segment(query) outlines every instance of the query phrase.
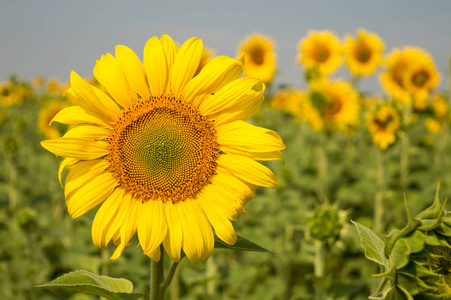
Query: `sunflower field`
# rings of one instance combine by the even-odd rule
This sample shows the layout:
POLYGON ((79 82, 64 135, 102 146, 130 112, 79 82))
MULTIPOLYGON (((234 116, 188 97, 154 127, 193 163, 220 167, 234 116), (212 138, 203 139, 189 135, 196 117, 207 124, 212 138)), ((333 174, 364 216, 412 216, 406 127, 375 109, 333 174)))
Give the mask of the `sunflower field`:
POLYGON ((270 36, 257 33, 237 42, 236 58, 222 56, 195 37, 178 45, 168 36, 154 37, 146 44, 142 61, 129 47, 117 46, 115 55, 105 54, 95 65, 93 78, 82 78, 73 71, 69 83, 40 76, 26 80, 15 74, 0 85, 0 299, 213 299, 451 299, 451 220, 445 200, 451 191, 451 143, 450 86, 441 90, 438 85, 444 80, 428 51, 410 44, 387 50, 380 35, 361 29, 341 38, 331 31, 311 31, 298 42, 298 56, 293 58, 305 80, 295 87, 274 83, 278 73, 276 46, 270 36), (170 278, 161 295, 154 295, 149 269, 157 261, 170 278), (130 288, 102 286, 100 276, 125 279, 130 288), (78 270, 91 279, 75 284, 63 281, 64 274, 78 270), (377 77, 381 93, 369 93, 361 88, 362 82, 377 77), (162 135, 171 137, 152 148, 162 135))

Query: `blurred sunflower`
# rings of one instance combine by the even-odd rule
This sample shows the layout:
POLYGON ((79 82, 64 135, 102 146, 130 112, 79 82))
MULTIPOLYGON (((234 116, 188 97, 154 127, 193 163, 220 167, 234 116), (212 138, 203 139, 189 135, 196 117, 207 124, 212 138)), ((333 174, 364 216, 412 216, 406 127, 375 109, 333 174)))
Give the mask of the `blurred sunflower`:
POLYGON ((209 48, 205 47, 204 47, 202 51, 202 53, 199 65, 195 73, 195 76, 200 73, 200 72, 212 59, 215 55, 215 51, 209 48))
POLYGON ((15 105, 21 105, 26 97, 31 96, 31 90, 27 86, 19 85, 12 81, 8 81, 0 84, 0 106, 9 107, 15 105))
POLYGON ((57 113, 61 110, 69 106, 60 100, 53 100, 44 104, 39 111, 38 115, 37 124, 38 131, 46 138, 56 138, 61 136, 61 131, 57 128, 53 127, 49 125, 52 120, 57 113))
POLYGON ((307 69, 307 72, 312 69, 316 69, 321 74, 327 75, 332 73, 341 65, 342 61, 341 54, 342 56, 342 47, 337 37, 330 31, 310 31, 305 38, 300 41, 298 45, 298 49, 299 53, 297 57, 297 62, 302 65, 307 69))
POLYGON ((275 187, 278 180, 269 169, 255 161, 282 159, 280 151, 286 147, 276 132, 244 122, 258 110, 263 100, 264 86, 258 79, 241 77, 243 70, 242 61, 224 56, 217 56, 193 78, 201 59, 203 44, 199 38, 191 38, 177 51, 173 40, 165 34, 159 39, 153 36, 144 46, 144 66, 130 47, 116 45, 116 57, 108 53, 102 56, 94 68, 94 76, 108 91, 112 98, 89 84, 73 71, 71 75, 71 87, 68 91, 83 104, 62 109, 52 121, 75 125, 64 137, 41 142, 43 147, 57 155, 66 157, 60 169, 70 167, 65 182, 65 195, 69 213, 75 219, 104 201, 93 221, 92 238, 97 247, 105 248, 112 238, 117 247, 111 259, 119 257, 136 231, 143 251, 155 261, 160 261, 160 244, 174 261, 179 262, 182 249, 192 263, 208 259, 214 248, 213 227, 217 236, 227 244, 234 244, 237 238, 231 222, 243 213, 246 202, 255 195, 256 186, 275 187))
POLYGON ((364 76, 371 75, 382 62, 382 54, 384 49, 384 45, 381 40, 376 34, 370 33, 362 29, 357 31, 357 37, 346 35, 346 44, 344 48, 346 65, 354 76, 364 76))
POLYGON ((379 146, 382 150, 386 150, 389 145, 394 143, 396 139, 396 132, 400 127, 401 123, 401 119, 399 114, 395 107, 388 103, 385 103, 372 113, 368 115, 366 122, 367 127, 372 136, 374 143, 379 146))
POLYGON ((435 94, 432 98, 431 103, 430 104, 433 112, 436 117, 437 118, 444 121, 449 111, 449 105, 448 101, 444 98, 442 94, 435 94))
POLYGON ((414 80, 420 81, 419 74, 415 75, 418 77, 413 76, 413 71, 408 70, 415 70, 414 65, 415 67, 417 61, 430 61, 429 55, 419 48, 405 47, 401 50, 399 49, 395 49, 386 57, 385 64, 386 70, 380 76, 380 80, 384 89, 392 96, 395 101, 405 105, 412 105, 412 97, 411 93, 407 88, 408 85, 412 89, 413 82, 407 82, 415 79, 412 78, 418 78, 414 80), (407 72, 412 72, 410 77, 407 72))
POLYGON ((237 57, 244 55, 245 62, 244 71, 246 76, 256 78, 267 84, 271 83, 272 80, 276 71, 276 56, 274 43, 270 37, 256 33, 249 36, 243 41, 240 44, 237 53, 237 57))
POLYGON ((318 131, 324 129, 331 131, 342 131, 348 134, 360 124, 359 116, 360 106, 358 93, 353 89, 349 83, 340 80, 336 81, 319 80, 312 82, 308 97, 310 103, 304 106, 306 120, 314 130, 318 131))
MULTIPOLYGON (((429 91, 438 85, 439 81, 439 75, 436 69, 433 61, 431 57, 425 53, 421 55, 411 64, 409 66, 404 74, 403 81, 405 88, 412 94, 414 99, 418 99, 421 101, 426 102, 429 91)), ((426 105, 424 105, 424 109, 426 105)))
POLYGON ((278 90, 274 96, 271 101, 271 107, 274 109, 279 109, 284 111, 294 116, 300 121, 304 119, 304 114, 305 106, 307 99, 306 93, 295 88, 284 89, 278 90))

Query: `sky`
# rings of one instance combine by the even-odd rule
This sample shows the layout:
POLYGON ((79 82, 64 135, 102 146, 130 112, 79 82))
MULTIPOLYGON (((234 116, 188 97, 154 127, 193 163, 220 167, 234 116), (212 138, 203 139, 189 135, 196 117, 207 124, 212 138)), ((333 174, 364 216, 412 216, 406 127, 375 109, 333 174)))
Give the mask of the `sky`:
MULTIPOLYGON (((236 0, 218 1, 208 0, 163 1, 141 0, 117 1, 83 0, 73 1, 51 0, 0 0, 0 81, 7 80, 11 74, 17 74, 19 78, 30 79, 37 75, 42 75, 47 78, 57 77, 64 82, 68 80, 70 71, 74 70, 84 78, 92 77, 92 70, 97 59, 107 52, 114 53, 114 45, 121 44, 131 47, 141 59, 145 43, 150 37, 168 33, 175 40, 182 42, 193 36, 201 37, 205 45, 215 50, 217 55, 227 55, 235 57, 239 43, 249 34, 258 32, 271 37, 276 44, 279 70, 276 83, 303 87, 302 70, 295 62, 298 42, 311 30, 331 30, 342 40, 346 34, 354 34, 359 27, 379 35, 384 42, 388 54, 394 47, 413 46, 421 47, 431 54, 442 76, 440 88, 446 88, 448 62, 451 52, 451 0, 421 1, 415 0, 381 1, 352 0, 336 1, 266 0, 256 1, 236 0)), ((362 81, 362 87, 370 91, 378 91, 378 79, 374 76, 362 81)), ((334 77, 349 76, 343 67, 334 77)))

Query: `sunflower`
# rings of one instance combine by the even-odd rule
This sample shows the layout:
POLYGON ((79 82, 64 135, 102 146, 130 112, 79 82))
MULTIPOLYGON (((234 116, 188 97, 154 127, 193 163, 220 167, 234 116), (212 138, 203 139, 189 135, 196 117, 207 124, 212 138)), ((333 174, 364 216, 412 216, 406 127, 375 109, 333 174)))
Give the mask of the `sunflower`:
MULTIPOLYGON (((413 68, 418 61, 426 62, 427 61, 432 61, 428 54, 419 48, 405 47, 401 50, 399 49, 395 49, 386 57, 385 63, 386 71, 380 74, 380 80, 384 89, 392 96, 395 101, 404 105, 412 105, 412 97, 411 93, 407 88, 408 85, 412 89, 412 83, 409 83, 409 77, 408 72, 412 72, 413 68)), ((414 79, 410 76, 412 81, 414 79)))
POLYGON ((278 90, 272 99, 271 104, 272 109, 279 109, 291 114, 299 120, 304 119, 304 110, 305 104, 307 100, 307 96, 306 93, 295 88, 289 88, 285 89, 278 90))
POLYGON ((305 116, 306 120, 315 132, 324 129, 331 131, 341 131, 349 133, 359 125, 359 116, 360 106, 358 93, 353 89, 349 83, 340 80, 334 81, 320 80, 312 82, 308 97, 308 104, 304 106, 305 116))
POLYGON ((239 46, 237 53, 237 58, 244 54, 245 64, 244 71, 246 76, 260 79, 263 83, 269 84, 273 79, 276 69, 276 56, 274 43, 270 37, 259 34, 252 34, 245 39, 239 46))
POLYGON ((212 59, 215 55, 215 51, 212 49, 205 47, 204 47, 202 51, 202 53, 199 65, 195 73, 195 76, 200 73, 200 72, 212 59))
POLYGON ((390 103, 386 103, 381 106, 374 112, 369 114, 366 124, 368 129, 372 136, 374 143, 379 146, 382 150, 386 150, 389 145, 394 143, 396 139, 396 132, 400 127, 401 123, 401 119, 399 113, 390 103))
POLYGON ((298 45, 298 49, 299 53, 297 58, 297 62, 303 65, 307 70, 316 69, 321 74, 325 74, 325 75, 333 73, 342 63, 342 47, 337 37, 330 31, 310 31, 305 38, 300 41, 298 45))
POLYGON ((382 54, 384 49, 384 45, 381 40, 376 34, 370 33, 360 28, 357 32, 357 37, 350 36, 346 36, 345 57, 346 64, 351 72, 355 76, 366 76, 372 74, 382 62, 382 54))
POLYGON ((193 77, 200 62, 203 45, 199 38, 188 39, 177 52, 173 39, 164 34, 160 39, 153 37, 144 46, 144 66, 130 47, 116 45, 115 56, 108 53, 102 56, 94 68, 94 76, 108 91, 112 98, 90 85, 72 70, 70 79, 71 87, 68 91, 83 104, 62 109, 52 121, 74 125, 62 138, 43 141, 42 146, 57 155, 65 157, 60 168, 59 177, 63 168, 70 168, 65 180, 65 198, 71 218, 77 218, 103 202, 96 214, 92 228, 93 243, 104 249, 111 239, 118 246, 111 259, 118 258, 136 231, 143 253, 159 262, 161 243, 173 261, 180 261, 182 249, 192 263, 208 259, 214 248, 213 228, 218 237, 226 243, 235 244, 237 237, 231 223, 243 212, 245 203, 255 195, 256 186, 276 187, 277 179, 269 169, 256 161, 282 159, 280 151, 286 147, 276 132, 244 122, 258 110, 263 100, 264 86, 258 79, 241 78, 243 70, 242 61, 219 55, 205 66, 197 76, 193 77))
POLYGON ((411 64, 409 66, 404 74, 403 81, 405 88, 412 94, 414 99, 421 101, 426 102, 429 91, 438 85, 439 81, 439 75, 435 67, 434 63, 432 59, 429 55, 422 55, 411 64))
POLYGON ((435 117, 442 121, 444 121, 449 111, 449 104, 447 100, 441 94, 437 94, 433 96, 430 104, 432 108, 433 114, 434 112, 435 117))
POLYGON ((8 107, 16 105, 21 105, 26 97, 31 96, 31 91, 28 87, 23 85, 19 85, 12 81, 7 81, 9 82, 0 83, 0 106, 8 107))
POLYGON ((59 100, 52 100, 41 107, 38 114, 37 125, 38 131, 42 134, 47 138, 56 138, 61 136, 61 131, 57 128, 50 126, 49 124, 57 113, 61 110, 68 106, 63 102, 59 100))

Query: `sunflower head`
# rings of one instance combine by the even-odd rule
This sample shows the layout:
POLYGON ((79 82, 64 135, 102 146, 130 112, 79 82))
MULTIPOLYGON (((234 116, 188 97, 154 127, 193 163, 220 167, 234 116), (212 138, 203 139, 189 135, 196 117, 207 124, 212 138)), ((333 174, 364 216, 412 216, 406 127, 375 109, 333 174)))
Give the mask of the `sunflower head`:
POLYGON ((275 109, 280 109, 296 117, 300 121, 304 120, 306 102, 308 101, 306 93, 294 88, 290 88, 286 89, 278 90, 274 96, 271 101, 271 107, 275 109))
POLYGON ((313 129, 320 129, 324 128, 329 131, 341 131, 349 133, 360 123, 359 116, 360 106, 358 93, 353 89, 349 83, 340 80, 336 81, 319 80, 312 82, 309 94, 309 104, 306 108, 306 114, 307 122, 311 125, 313 129), (320 126, 315 128, 316 124, 320 124, 320 126))
POLYGON ((401 292, 408 299, 412 299, 412 296, 420 295, 429 299, 447 299, 451 294, 451 244, 450 240, 451 234, 451 217, 445 209, 446 202, 440 203, 438 190, 433 204, 415 217, 411 215, 406 203, 408 222, 402 230, 393 230, 389 235, 385 236, 384 248, 388 263, 385 274, 378 274, 384 278, 385 284, 381 285, 375 295, 382 299, 392 299, 388 298, 394 290, 401 292))
POLYGON ((31 94, 31 89, 25 85, 17 83, 15 80, 8 80, 10 81, 0 83, 0 106, 7 107, 17 105, 21 105, 27 96, 28 98, 31 94))
POLYGON ((371 75, 382 62, 382 56, 384 48, 384 45, 380 38, 374 33, 370 33, 362 29, 357 31, 357 36, 346 36, 346 44, 344 48, 346 65, 354 76, 364 76, 371 75))
POLYGON ((73 71, 71 75, 71 86, 67 92, 77 105, 64 108, 53 117, 52 121, 70 125, 68 132, 62 137, 41 142, 43 147, 57 155, 65 157, 60 167, 59 178, 64 168, 69 169, 65 182, 65 195, 69 213, 74 219, 102 203, 93 222, 92 233, 93 243, 104 249, 112 239, 117 246, 112 258, 118 258, 136 232, 144 254, 159 261, 161 243, 173 261, 180 261, 182 250, 193 264, 208 259, 214 248, 213 228, 218 237, 226 243, 233 245, 237 238, 231 222, 244 212, 244 206, 255 194, 256 186, 274 187, 278 184, 275 175, 258 161, 282 159, 281 151, 285 146, 276 132, 244 122, 260 108, 265 87, 258 79, 242 77, 243 61, 223 56, 215 57, 196 75, 202 56, 203 44, 199 38, 191 38, 177 50, 174 41, 165 34, 159 39, 153 36, 145 45, 143 64, 133 50, 125 46, 116 46, 115 56, 107 53, 97 62, 93 72, 96 79, 106 91, 88 83, 73 71))
POLYGON ((438 74, 433 74, 432 69, 433 63, 429 55, 423 50, 419 48, 405 47, 402 49, 394 49, 387 57, 385 61, 385 66, 386 70, 380 75, 380 80, 384 89, 392 96, 395 101, 404 105, 412 105, 412 95, 419 97, 424 97, 424 92, 437 84, 438 78, 438 74))
POLYGON ((244 71, 246 76, 260 79, 264 83, 268 84, 272 81, 276 71, 276 56, 274 43, 270 37, 256 33, 251 35, 247 36, 245 40, 240 43, 237 53, 237 57, 244 55, 245 63, 245 67, 244 71))
POLYGON ((319 74, 325 74, 325 75, 333 73, 341 64, 342 47, 337 37, 330 31, 310 31, 305 38, 300 41, 298 45, 298 49, 299 53, 297 57, 297 62, 302 65, 303 65, 307 72, 312 69, 316 69, 319 74))
POLYGON ((430 103, 431 109, 434 115, 437 119, 442 120, 444 121, 449 113, 449 104, 442 94, 435 94, 430 103))
POLYGON ((397 109, 392 105, 388 103, 385 103, 371 112, 369 114, 366 121, 367 128, 371 135, 374 143, 379 146, 382 150, 386 150, 389 145, 394 143, 396 139, 396 134, 399 129, 401 124, 401 120, 400 115, 397 109))
POLYGON ((328 205, 323 205, 315 208, 313 215, 307 220, 308 224, 308 235, 314 239, 332 244, 339 239, 341 231, 343 227, 343 218, 346 214, 346 212, 339 210, 337 207, 328 205))

